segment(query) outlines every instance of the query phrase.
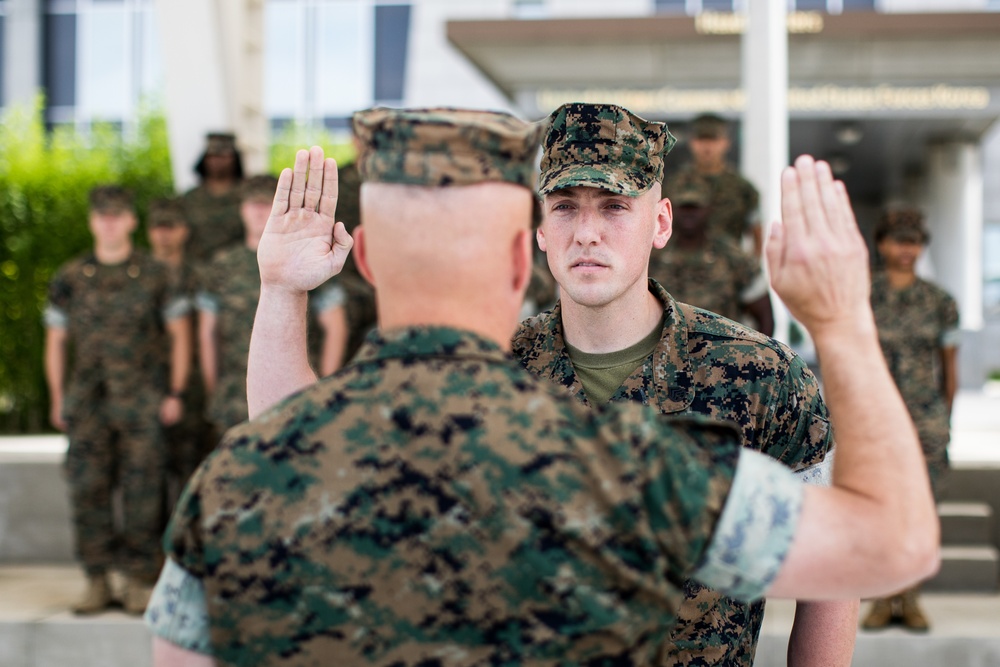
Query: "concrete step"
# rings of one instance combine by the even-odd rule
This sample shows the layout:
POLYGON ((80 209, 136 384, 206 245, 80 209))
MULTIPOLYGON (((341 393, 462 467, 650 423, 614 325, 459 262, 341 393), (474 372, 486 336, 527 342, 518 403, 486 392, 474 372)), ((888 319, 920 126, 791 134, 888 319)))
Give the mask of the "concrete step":
POLYGON ((959 502, 954 501, 938 503, 938 512, 941 522, 942 544, 947 545, 968 545, 975 544, 988 545, 993 543, 992 536, 994 516, 991 506, 983 502, 959 502))
MULTIPOLYGON (((115 611, 88 617, 76 617, 66 611, 71 603, 84 589, 84 577, 76 567, 6 567, 0 567, 0 667, 150 667, 150 636, 140 619, 115 611)), ((899 629, 858 633, 853 667, 925 667, 958 666, 983 667, 1000 665, 1000 594, 929 594, 922 595, 922 605, 931 622, 931 631, 925 635, 915 635, 899 629)), ((777 667, 786 665, 786 649, 796 603, 786 600, 768 600, 755 667, 777 667)))
MULTIPOLYGON (((858 631, 852 667, 994 667, 1000 664, 1000 595, 927 593, 921 596, 921 605, 931 624, 928 634, 915 634, 896 627, 879 631, 858 631)), ((754 667, 785 667, 788 638, 794 616, 795 602, 786 600, 768 600, 754 667)), ((861 609, 862 618, 868 609, 868 603, 863 603, 861 609)))
POLYGON ((929 591, 968 592, 996 592, 1000 583, 1000 552, 993 546, 971 545, 962 546, 952 545, 942 546, 942 560, 940 570, 936 576, 924 584, 924 588, 929 591))

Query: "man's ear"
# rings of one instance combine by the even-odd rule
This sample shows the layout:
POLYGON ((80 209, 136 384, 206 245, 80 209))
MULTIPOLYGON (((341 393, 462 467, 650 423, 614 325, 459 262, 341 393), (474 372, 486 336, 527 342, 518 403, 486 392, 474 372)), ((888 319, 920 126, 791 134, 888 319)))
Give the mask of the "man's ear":
POLYGON ((672 204, 668 198, 663 198, 656 203, 656 228, 653 241, 653 248, 662 249, 666 245, 672 234, 672 204))
POLYGON ((543 252, 547 252, 546 241, 544 234, 543 228, 544 227, 540 225, 537 229, 535 233, 537 242, 539 249, 543 252))
POLYGON ((354 241, 352 252, 354 260, 359 272, 366 281, 373 286, 375 285, 370 267, 367 262, 365 237, 363 223, 355 228, 352 234, 354 241))

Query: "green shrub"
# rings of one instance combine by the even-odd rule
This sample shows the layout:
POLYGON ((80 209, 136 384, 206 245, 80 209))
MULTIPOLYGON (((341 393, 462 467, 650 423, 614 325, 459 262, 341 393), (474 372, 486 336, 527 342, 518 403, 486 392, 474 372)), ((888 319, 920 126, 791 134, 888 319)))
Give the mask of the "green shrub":
MULTIPOLYGON (((168 195, 173 191, 165 118, 155 109, 145 110, 135 131, 124 133, 111 126, 93 126, 86 134, 68 126, 45 131, 41 102, 31 109, 10 108, 0 118, 0 434, 48 431, 48 397, 43 374, 44 333, 41 320, 49 280, 61 264, 93 246, 87 226, 87 193, 96 184, 119 183, 134 190, 140 220, 144 219, 147 203, 153 198, 168 195)), ((139 245, 146 244, 143 226, 135 239, 139 245)))
POLYGON ((321 127, 317 128, 306 124, 293 122, 286 125, 282 130, 272 137, 269 152, 269 171, 277 176, 284 167, 292 167, 297 150, 315 145, 323 147, 326 156, 335 158, 339 164, 348 164, 355 159, 355 150, 350 141, 346 141, 340 138, 334 133, 321 127))

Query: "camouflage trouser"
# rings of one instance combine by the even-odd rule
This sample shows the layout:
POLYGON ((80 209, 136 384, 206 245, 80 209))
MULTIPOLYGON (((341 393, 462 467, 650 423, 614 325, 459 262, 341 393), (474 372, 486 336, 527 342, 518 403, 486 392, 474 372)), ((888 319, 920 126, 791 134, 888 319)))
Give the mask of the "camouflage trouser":
POLYGON ((166 464, 168 474, 172 480, 183 486, 194 471, 214 448, 218 441, 217 433, 205 416, 206 396, 202 382, 193 377, 184 400, 184 415, 179 423, 164 429, 167 455, 166 464))
POLYGON ((935 499, 939 500, 945 485, 947 474, 950 469, 950 464, 947 451, 948 439, 937 439, 930 441, 922 439, 921 443, 927 464, 932 489, 935 499))
POLYGON ((70 421, 69 444, 65 467, 69 484, 76 538, 77 554, 88 574, 95 575, 116 568, 131 576, 154 582, 162 564, 161 538, 164 465, 164 451, 162 434, 156 421, 152 420, 152 427, 119 426, 97 414, 70 421), (121 489, 124 523, 120 530, 116 528, 112 500, 115 489, 121 489))

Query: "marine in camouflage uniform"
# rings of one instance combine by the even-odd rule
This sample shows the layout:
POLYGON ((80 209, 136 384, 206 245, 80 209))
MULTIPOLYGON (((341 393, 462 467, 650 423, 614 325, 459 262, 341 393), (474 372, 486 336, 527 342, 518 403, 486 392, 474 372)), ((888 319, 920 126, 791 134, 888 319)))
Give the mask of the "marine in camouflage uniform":
POLYGON ((191 232, 186 251, 189 259, 199 265, 209 262, 220 250, 243 243, 244 231, 239 212, 241 198, 239 184, 243 177, 241 156, 236 147, 235 138, 232 134, 212 133, 206 137, 206 149, 195 168, 204 182, 182 195, 191 232), (216 162, 224 163, 216 166, 216 162))
MULTIPOLYGON (((660 325, 640 343, 614 354, 587 354, 568 345, 564 333, 565 311, 561 302, 550 311, 523 322, 513 339, 513 353, 528 371, 563 388, 578 401, 588 406, 635 401, 653 406, 664 414, 701 415, 738 424, 743 446, 778 459, 805 480, 829 485, 832 439, 828 416, 816 379, 801 358, 779 342, 714 313, 679 302, 653 279, 648 289, 664 307, 660 325)), ((674 142, 663 123, 650 123, 615 105, 567 104, 550 114, 541 168, 540 189, 548 212, 549 195, 564 188, 590 187, 623 194, 644 192, 662 178, 663 158, 674 142)), ((764 600, 748 604, 690 581, 660 665, 752 665, 763 618, 764 600)), ((670 271, 663 278, 685 284, 686 278, 670 271)), ((552 223, 555 228, 565 223, 552 211, 552 223)), ((563 290, 562 301, 573 297, 563 290)))
MULTIPOLYGON (((170 386, 171 345, 184 344, 175 340, 180 326, 188 327, 189 302, 177 292, 165 268, 143 252, 131 248, 130 232, 136 227, 131 194, 116 186, 101 186, 91 192, 91 228, 95 237, 95 250, 62 266, 50 283, 45 318, 48 336, 62 340, 61 352, 47 349, 46 364, 49 381, 59 383, 66 359, 71 358, 64 399, 56 399, 69 440, 65 467, 70 489, 77 554, 91 582, 83 601, 74 608, 80 613, 96 613, 111 602, 107 576, 111 569, 121 569, 127 577, 126 610, 140 614, 162 561, 158 544, 162 523, 162 485, 164 477, 165 451, 160 421, 167 394, 182 388, 170 386), (108 262, 97 259, 110 234, 123 261, 108 262), (121 490, 125 524, 117 528, 112 509, 112 496, 117 488, 121 490)), ((49 386, 54 397, 64 396, 61 385, 49 386)))
MULTIPOLYGON (((916 426, 935 496, 939 497, 949 467, 950 415, 957 384, 955 356, 960 337, 958 308, 955 300, 942 289, 915 274, 916 262, 930 238, 921 214, 917 209, 902 208, 885 211, 875 231, 876 244, 886 266, 873 274, 871 301, 884 356, 897 387, 916 426)), ((919 587, 912 587, 893 596, 876 600, 863 622, 865 629, 879 629, 897 622, 912 630, 923 632, 929 630, 930 624, 918 603, 919 587)))
POLYGON ((720 234, 713 234, 704 228, 686 229, 681 226, 699 221, 711 212, 709 193, 703 188, 693 188, 683 191, 671 198, 675 215, 673 236, 665 248, 653 250, 650 258, 649 277, 669 287, 671 294, 678 300, 721 315, 739 322, 748 308, 752 308, 762 325, 757 328, 767 335, 773 333, 767 282, 756 259, 741 249, 736 243, 720 234))
POLYGON ((691 122, 691 146, 695 161, 683 167, 664 187, 665 194, 669 196, 693 188, 706 188, 711 194, 710 236, 720 235, 740 245, 744 235, 753 230, 758 221, 759 194, 755 187, 724 161, 730 143, 726 121, 713 114, 702 114, 691 122), (699 145, 706 145, 710 158, 704 164, 700 163, 699 145))
MULTIPOLYGON (((207 397, 200 373, 194 372, 188 379, 187 388, 182 397, 184 408, 183 416, 178 423, 164 428, 167 451, 166 467, 168 474, 168 508, 172 506, 179 494, 180 489, 201 462, 218 442, 218 435, 206 417, 207 397)), ((189 231, 183 201, 179 198, 154 200, 150 203, 147 226, 149 231, 150 243, 154 258, 166 267, 173 290, 193 304, 197 290, 196 273, 192 264, 184 255, 184 243, 179 243, 176 249, 170 247, 158 248, 163 241, 157 238, 158 234, 183 234, 189 231), (162 254, 172 250, 177 253, 176 257, 162 254)), ((192 368, 198 368, 198 346, 193 344, 192 368)))
MULTIPOLYGON (((692 573, 737 595, 753 598, 780 567, 801 490, 786 469, 741 448, 737 432, 695 417, 671 422, 628 402, 600 412, 586 409, 513 363, 497 342, 466 331, 440 327, 406 326, 370 337, 353 363, 230 433, 193 479, 164 540, 170 557, 146 620, 157 635, 214 657, 220 664, 315 665, 334 659, 345 665, 598 664, 643 665, 660 663, 685 579, 692 573), (757 551, 742 541, 748 531, 765 537, 757 551), (747 502, 760 491, 770 502, 747 502)), ((508 116, 483 112, 374 110, 355 115, 365 177, 376 182, 449 188, 496 180, 530 188, 537 130, 508 116)))
POLYGON ((196 305, 203 320, 201 336, 202 348, 212 347, 211 353, 202 355, 206 367, 215 362, 215 368, 203 368, 206 386, 210 389, 207 415, 220 433, 248 418, 246 387, 247 362, 252 328, 260 293, 260 280, 256 251, 268 214, 260 209, 270 205, 278 180, 270 176, 254 176, 241 185, 241 216, 244 221, 244 243, 220 251, 200 274, 196 305))

